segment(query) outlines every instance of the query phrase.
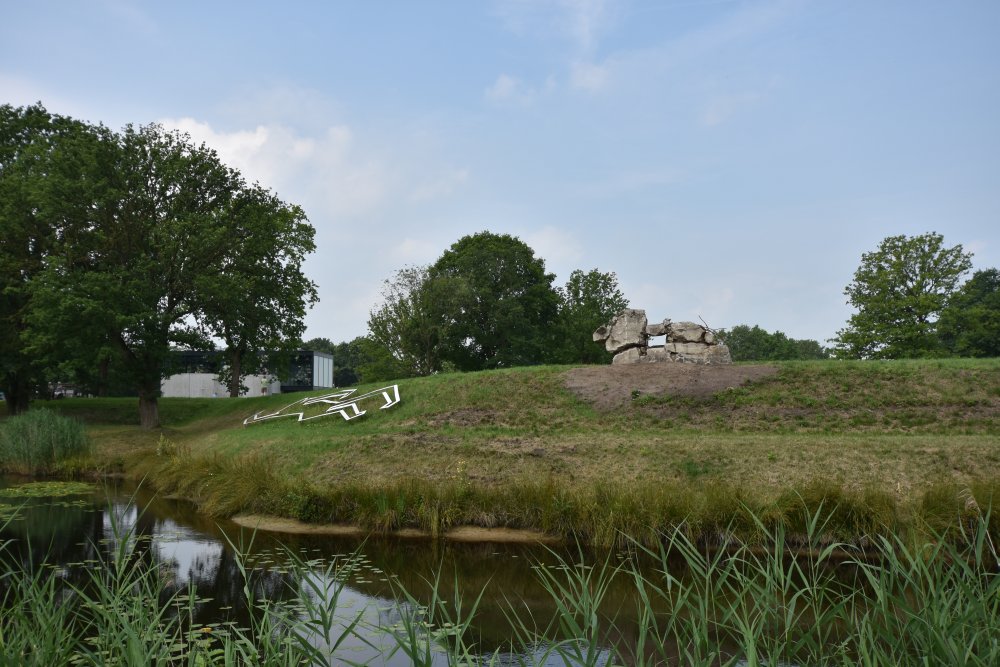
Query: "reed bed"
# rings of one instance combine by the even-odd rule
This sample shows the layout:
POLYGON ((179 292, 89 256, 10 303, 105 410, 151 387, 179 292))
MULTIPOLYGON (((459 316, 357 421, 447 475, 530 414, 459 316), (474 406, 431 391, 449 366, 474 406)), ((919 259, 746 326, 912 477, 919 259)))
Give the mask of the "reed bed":
POLYGON ((91 452, 91 445, 82 422, 46 409, 34 409, 24 414, 9 418, 0 423, 0 471, 13 472, 23 474, 38 474, 59 472, 73 467, 73 462, 83 460, 91 452))
POLYGON ((428 574, 426 592, 396 587, 396 603, 390 611, 359 609, 344 604, 346 574, 355 564, 349 556, 316 567, 289 553, 292 575, 283 580, 292 590, 279 598, 257 585, 242 545, 235 545, 245 603, 254 611, 249 627, 199 628, 192 623, 195 591, 172 589, 142 540, 124 531, 83 583, 69 583, 50 570, 26 571, 13 562, 0 580, 0 652, 6 665, 335 665, 401 663, 417 665, 708 665, 725 667, 769 665, 949 665, 974 667, 1000 665, 1000 562, 986 515, 919 545, 889 536, 876 536, 863 554, 853 545, 826 540, 830 512, 821 507, 805 516, 805 538, 813 556, 807 559, 790 557, 782 528, 751 514, 769 545, 736 544, 726 549, 707 549, 679 529, 663 535, 655 548, 630 541, 631 557, 618 561, 609 557, 589 566, 572 558, 536 567, 537 576, 554 604, 554 613, 537 618, 516 598, 507 601, 510 638, 503 646, 486 648, 479 642, 476 627, 481 591, 460 591, 439 572, 428 574), (605 596, 612 580, 625 577, 635 592, 616 609, 605 596))

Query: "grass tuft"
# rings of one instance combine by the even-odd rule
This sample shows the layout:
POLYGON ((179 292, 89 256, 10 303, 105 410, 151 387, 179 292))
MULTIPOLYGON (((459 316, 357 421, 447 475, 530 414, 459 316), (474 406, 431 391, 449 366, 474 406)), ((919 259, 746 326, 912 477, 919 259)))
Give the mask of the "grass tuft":
POLYGON ((82 459, 90 453, 91 446, 83 425, 78 421, 45 409, 35 409, 24 414, 12 417, 0 423, 0 470, 31 475, 56 472, 67 467, 73 467, 74 460, 82 459))

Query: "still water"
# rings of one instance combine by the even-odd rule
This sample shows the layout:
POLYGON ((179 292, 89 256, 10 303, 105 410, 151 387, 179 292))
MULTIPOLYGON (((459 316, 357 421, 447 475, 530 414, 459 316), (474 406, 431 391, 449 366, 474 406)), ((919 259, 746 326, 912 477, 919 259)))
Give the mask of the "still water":
MULTIPOLYGON (((0 534, 0 543, 7 542, 6 555, 31 568, 46 567, 73 584, 86 582, 88 569, 110 561, 118 541, 126 534, 141 539, 143 555, 165 575, 170 591, 195 589, 194 623, 197 627, 220 628, 230 623, 246 627, 250 619, 238 557, 240 551, 256 592, 273 602, 295 604, 300 589, 325 576, 331 563, 354 563, 342 573, 343 586, 336 609, 346 623, 361 614, 362 621, 337 652, 353 662, 407 666, 411 661, 399 652, 391 656, 391 637, 374 629, 397 626, 406 604, 400 591, 406 590, 419 604, 428 604, 430 580, 438 576, 438 594, 453 604, 456 585, 469 605, 483 592, 470 634, 480 652, 489 655, 499 650, 501 662, 537 657, 507 655, 513 633, 508 617, 512 612, 542 629, 555 617, 555 603, 540 583, 535 569, 542 565, 559 567, 560 557, 571 563, 624 560, 625 554, 585 554, 570 548, 552 550, 536 545, 497 543, 461 543, 420 539, 353 538, 256 533, 228 521, 211 519, 197 513, 189 502, 159 497, 147 490, 123 484, 96 484, 82 488, 52 486, 52 495, 17 494, 17 489, 44 488, 21 480, 0 478, 0 525, 7 524, 0 534), (306 583, 288 564, 289 551, 308 564, 306 583)), ((628 643, 634 633, 634 587, 624 580, 610 588, 604 606, 619 641, 628 643)), ((541 664, 565 664, 561 659, 541 664)))

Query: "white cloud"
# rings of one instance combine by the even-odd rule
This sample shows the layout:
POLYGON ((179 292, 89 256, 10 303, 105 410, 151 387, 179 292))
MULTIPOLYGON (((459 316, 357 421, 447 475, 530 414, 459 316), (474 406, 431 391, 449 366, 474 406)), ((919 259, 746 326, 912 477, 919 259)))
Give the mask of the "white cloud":
POLYGON ((615 22, 618 0, 505 0, 497 3, 496 13, 508 29, 519 35, 531 35, 545 39, 551 38, 553 33, 570 41, 576 51, 589 52, 596 46, 602 33, 608 30, 615 22))
POLYGON ((312 218, 322 215, 335 218, 356 217, 370 212, 384 202, 388 194, 390 175, 378 160, 358 155, 352 130, 344 125, 331 126, 316 136, 301 136, 295 131, 281 125, 259 125, 252 130, 218 131, 209 124, 190 118, 168 119, 160 120, 164 126, 186 132, 197 142, 203 142, 217 151, 224 162, 240 171, 248 181, 256 181, 275 190, 280 196, 303 205, 312 218))
POLYGON ((495 82, 485 90, 485 97, 495 103, 515 104, 521 106, 530 105, 534 97, 534 91, 517 78, 507 74, 502 73, 497 78, 495 82))
POLYGON ((583 62, 574 62, 570 68, 570 83, 573 88, 583 90, 592 93, 596 93, 602 90, 607 86, 609 79, 610 68, 607 64, 601 65, 583 62))
POLYGON ((549 225, 527 234, 522 235, 522 239, 535 251, 535 255, 545 260, 547 269, 561 275, 579 267, 571 266, 580 260, 584 254, 582 245, 578 236, 566 230, 549 225))
POLYGON ((606 30, 612 22, 611 2, 607 0, 558 0, 558 6, 563 9, 562 25, 564 30, 570 34, 581 50, 590 51, 595 45, 602 30, 606 30))
POLYGON ((441 252, 441 245, 426 239, 406 238, 390 248, 389 253, 394 260, 403 264, 414 265, 427 264, 437 259, 441 252))

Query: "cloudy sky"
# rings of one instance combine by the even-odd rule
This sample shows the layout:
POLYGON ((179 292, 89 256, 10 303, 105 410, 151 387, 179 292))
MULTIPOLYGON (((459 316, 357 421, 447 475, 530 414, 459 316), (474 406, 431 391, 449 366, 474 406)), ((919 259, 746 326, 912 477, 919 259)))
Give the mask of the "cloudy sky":
POLYGON ((383 280, 405 265, 431 263, 457 238, 483 230, 513 234, 528 242, 562 284, 574 268, 614 271, 634 307, 645 308, 651 319, 703 319, 714 327, 755 324, 799 338, 829 339, 851 314, 842 294, 862 256, 886 236, 934 231, 974 252, 975 269, 1000 265, 1000 1, 880 1, 577 0, 305 2, 64 1, 6 2, 0 23, 0 103, 25 104, 40 100, 51 111, 113 126, 156 122, 186 131, 218 150, 225 161, 305 209, 317 232, 318 249, 306 269, 318 286, 322 302, 308 316, 308 335, 345 341, 363 333, 383 280))

